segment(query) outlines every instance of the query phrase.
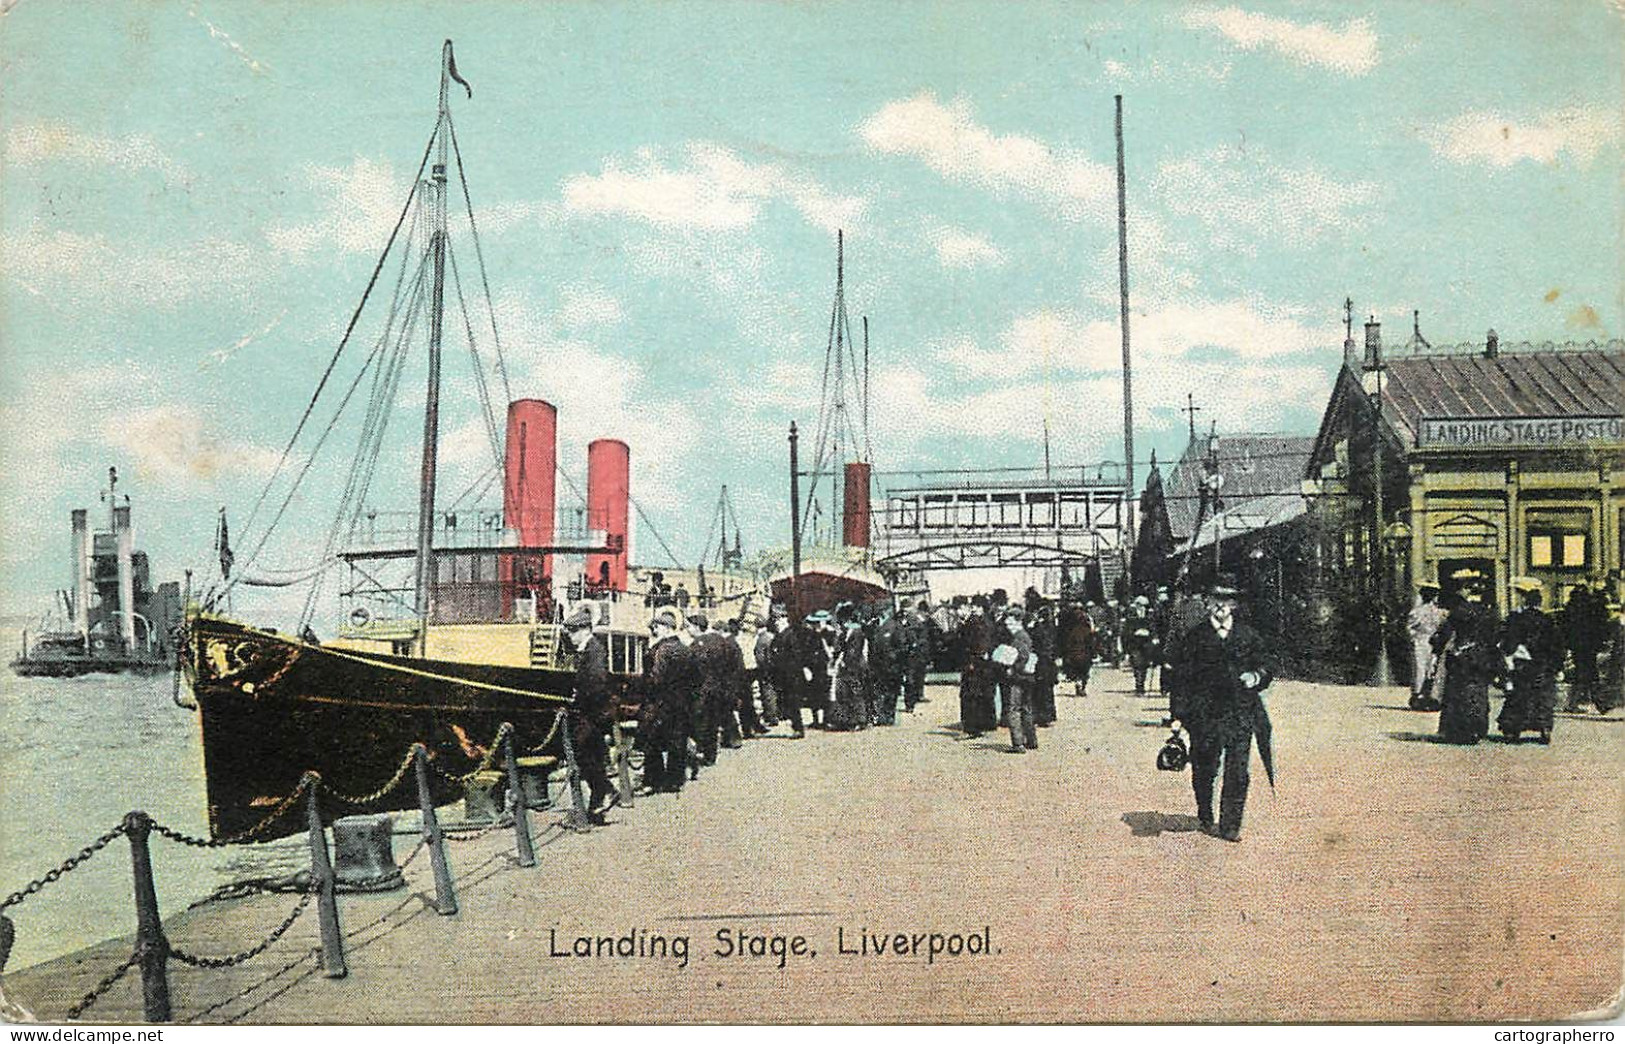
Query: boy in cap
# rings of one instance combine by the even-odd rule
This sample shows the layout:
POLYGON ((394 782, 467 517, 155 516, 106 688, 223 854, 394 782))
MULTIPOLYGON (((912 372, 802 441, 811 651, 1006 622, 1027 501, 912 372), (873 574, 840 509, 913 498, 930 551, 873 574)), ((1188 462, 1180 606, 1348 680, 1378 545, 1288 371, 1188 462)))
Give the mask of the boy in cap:
POLYGON ((1036 659, 1031 638, 1025 629, 1025 613, 1020 607, 1010 607, 1005 612, 1002 623, 1008 634, 990 655, 998 675, 1014 754, 1037 749, 1038 744, 1032 702, 1032 685, 1036 669, 1036 659))

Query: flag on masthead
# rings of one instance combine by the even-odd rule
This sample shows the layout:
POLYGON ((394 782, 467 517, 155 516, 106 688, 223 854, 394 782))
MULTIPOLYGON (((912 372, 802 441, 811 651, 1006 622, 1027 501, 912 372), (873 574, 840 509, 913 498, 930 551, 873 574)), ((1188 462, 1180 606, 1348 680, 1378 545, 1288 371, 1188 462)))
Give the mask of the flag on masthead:
POLYGON ((451 40, 447 39, 445 46, 448 76, 454 81, 464 87, 467 93, 467 97, 471 99, 472 93, 471 87, 465 79, 460 76, 457 69, 451 40))

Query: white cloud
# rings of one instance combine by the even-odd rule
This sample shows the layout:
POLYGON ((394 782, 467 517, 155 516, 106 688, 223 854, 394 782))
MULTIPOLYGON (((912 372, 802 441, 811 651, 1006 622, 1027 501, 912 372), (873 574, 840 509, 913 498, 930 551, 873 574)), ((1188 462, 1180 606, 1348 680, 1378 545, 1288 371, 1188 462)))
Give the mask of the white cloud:
POLYGON ((170 483, 187 480, 210 482, 223 475, 268 475, 280 457, 276 450, 226 438, 209 427, 200 413, 189 404, 168 404, 117 414, 103 422, 102 433, 108 444, 130 455, 139 477, 170 483))
MULTIPOLYGON (((1182 366, 1190 363, 1192 350, 1206 350, 1245 361, 1261 360, 1314 350, 1341 343, 1334 320, 1321 327, 1307 324, 1296 310, 1245 300, 1211 302, 1186 299, 1131 313, 1130 328, 1136 371, 1164 360, 1182 366)), ((1000 350, 984 349, 968 337, 953 338, 936 347, 932 355, 962 377, 979 380, 1021 378, 1045 372, 1055 375, 1113 373, 1121 368, 1121 331, 1118 317, 1089 319, 1072 310, 1042 309, 1015 317, 1000 335, 1000 350)))
POLYGON ((561 302, 558 312, 559 319, 564 325, 577 326, 613 325, 621 321, 625 314, 619 300, 601 287, 593 286, 571 285, 561 290, 561 302))
POLYGON ((866 207, 863 198, 837 195, 810 177, 779 164, 753 164, 721 145, 695 141, 685 146, 681 162, 668 164, 654 149, 640 150, 630 168, 611 158, 598 175, 576 175, 563 184, 563 201, 566 212, 581 215, 611 215, 635 218, 664 229, 692 229, 715 232, 739 230, 754 225, 766 203, 782 199, 794 207, 808 222, 827 231, 852 227, 866 207))
POLYGON ((187 14, 204 27, 212 39, 218 41, 240 61, 255 73, 263 73, 269 70, 269 66, 248 54, 246 50, 224 31, 208 20, 200 16, 194 6, 187 14))
POLYGON ((141 136, 111 138, 85 133, 60 122, 41 121, 17 125, 7 131, 5 142, 5 160, 8 165, 25 165, 62 160, 134 171, 155 170, 172 180, 184 182, 189 178, 188 170, 171 158, 148 138, 141 136))
POLYGON ((1152 186, 1172 214, 1201 222, 1213 247, 1255 255, 1260 246, 1301 248, 1318 242, 1327 232, 1355 228, 1378 197, 1380 187, 1369 181, 1341 181, 1314 167, 1296 168, 1277 165, 1257 151, 1224 147, 1162 164, 1152 186))
MULTIPOLYGON (((625 440, 633 456, 633 496, 648 509, 679 510, 689 506, 681 491, 695 488, 684 473, 701 436, 701 424, 691 396, 664 393, 641 362, 606 350, 584 338, 559 336, 559 319, 520 294, 500 295, 496 304, 498 323, 507 332, 508 360, 515 397, 539 397, 558 407, 560 463, 581 484, 588 443, 601 437, 625 440)), ((482 429, 469 429, 464 445, 471 460, 487 454, 482 429)), ((560 483, 559 504, 573 508, 576 502, 567 485, 560 483)), ((640 547, 639 554, 654 550, 640 547)))
POLYGON ((967 100, 959 99, 945 106, 929 91, 911 98, 888 103, 861 124, 858 131, 870 148, 885 153, 915 157, 946 178, 981 185, 998 194, 1015 193, 1048 203, 1068 219, 1108 216, 1115 191, 1114 171, 1075 150, 1058 148, 1035 138, 1018 135, 997 135, 977 122, 967 100))
POLYGON ((1561 153, 1567 153, 1583 165, 1588 165, 1600 151, 1620 139, 1620 113, 1599 106, 1571 107, 1520 119, 1489 111, 1474 111, 1423 131, 1423 139, 1440 155, 1456 163, 1486 162, 1501 168, 1526 160, 1549 164, 1557 162, 1561 153))
POLYGON ((939 262, 945 267, 967 269, 985 265, 995 267, 1004 264, 1007 259, 1006 253, 984 238, 950 226, 938 226, 928 231, 928 237, 936 251, 939 262))
POLYGON ((269 226, 265 234, 269 244, 279 251, 299 255, 336 248, 341 251, 377 254, 381 251, 405 203, 410 185, 388 162, 359 157, 348 167, 307 167, 305 174, 307 183, 324 197, 324 214, 309 223, 269 226))
POLYGON ((177 246, 146 250, 112 243, 105 236, 31 230, 0 236, 0 268, 10 280, 66 309, 104 310, 110 306, 139 305, 170 311, 190 298, 217 296, 242 298, 249 293, 254 274, 260 270, 260 260, 243 244, 212 238, 177 246))
POLYGON ((1374 68, 1379 58, 1377 37, 1366 19, 1354 19, 1337 28, 1318 22, 1301 23, 1232 7, 1220 8, 1207 7, 1188 10, 1181 17, 1186 27, 1214 30, 1243 49, 1268 48, 1301 65, 1324 67, 1349 76, 1365 75, 1374 68))

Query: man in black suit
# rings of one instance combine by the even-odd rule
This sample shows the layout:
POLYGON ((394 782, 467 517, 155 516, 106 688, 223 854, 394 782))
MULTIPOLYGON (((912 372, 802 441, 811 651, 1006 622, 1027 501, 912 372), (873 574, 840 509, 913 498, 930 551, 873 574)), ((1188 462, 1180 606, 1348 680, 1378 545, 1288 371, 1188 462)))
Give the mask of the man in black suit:
POLYGON ((607 769, 609 755, 606 734, 612 723, 613 680, 609 670, 608 652, 604 638, 594 632, 594 617, 590 610, 582 606, 565 623, 565 629, 577 652, 575 678, 573 687, 575 704, 570 720, 578 768, 590 792, 589 817, 595 825, 604 825, 604 808, 611 803, 615 794, 607 769))
POLYGON ((639 720, 640 738, 645 753, 644 782, 651 791, 675 792, 681 790, 684 782, 686 756, 697 677, 688 651, 678 637, 679 615, 668 607, 657 611, 651 623, 651 643, 645 660, 646 666, 642 681, 642 707, 639 720))
POLYGON ((1180 674, 1183 699, 1180 718, 1190 735, 1192 783, 1202 831, 1229 841, 1238 842, 1249 783, 1249 763, 1255 730, 1269 727, 1260 694, 1273 678, 1264 649, 1255 631, 1235 617, 1236 590, 1222 581, 1214 586, 1207 620, 1196 625, 1180 644, 1180 674), (1213 817, 1213 795, 1222 760, 1224 779, 1217 826, 1213 817))

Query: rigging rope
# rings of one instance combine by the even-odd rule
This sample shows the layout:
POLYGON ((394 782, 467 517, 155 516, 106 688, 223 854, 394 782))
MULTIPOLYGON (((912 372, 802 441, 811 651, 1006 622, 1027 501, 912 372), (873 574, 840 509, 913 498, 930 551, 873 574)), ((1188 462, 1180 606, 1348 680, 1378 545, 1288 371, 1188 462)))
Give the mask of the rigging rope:
POLYGON ((447 255, 450 261, 454 288, 463 318, 475 381, 494 459, 499 468, 503 463, 503 442, 499 434, 482 364, 476 344, 463 291, 455 253, 450 250, 448 245, 447 255))
POLYGON ((679 560, 662 537, 640 504, 636 499, 629 496, 629 500, 640 518, 650 531, 672 562, 675 568, 682 569, 687 568, 679 560))
POLYGON ((445 510, 450 511, 459 507, 464 501, 469 499, 472 493, 476 503, 485 493, 493 483, 494 480, 503 470, 500 466, 487 469, 474 479, 465 489, 445 510), (474 492, 478 486, 479 492, 474 492))
MULTIPOLYGON (((332 555, 348 514, 348 535, 353 537, 374 475, 390 413, 388 406, 395 397, 407 352, 406 347, 416 326, 427 277, 429 259, 427 253, 419 264, 406 297, 406 318, 381 370, 386 370, 382 382, 375 380, 373 395, 357 454, 352 460, 351 469, 324 547, 324 554, 332 555)), ((307 595, 300 619, 301 632, 310 623, 323 585, 319 577, 307 595)), ((387 338, 396 315, 392 310, 383 336, 387 338)))
POLYGON ((481 243, 478 234, 467 180, 453 121, 448 110, 446 118, 470 226, 483 288, 485 293, 497 360, 497 370, 503 386, 505 400, 510 403, 513 398, 507 372, 504 355, 494 312, 494 302, 490 289, 481 243))
MULTIPOLYGON (((349 341, 399 232, 407 217, 440 129, 438 123, 427 144, 410 191, 401 212, 393 228, 341 339, 295 429, 252 509, 244 529, 250 530, 259 511, 299 438, 349 341)), ((275 529, 274 521, 269 528, 275 529)))

